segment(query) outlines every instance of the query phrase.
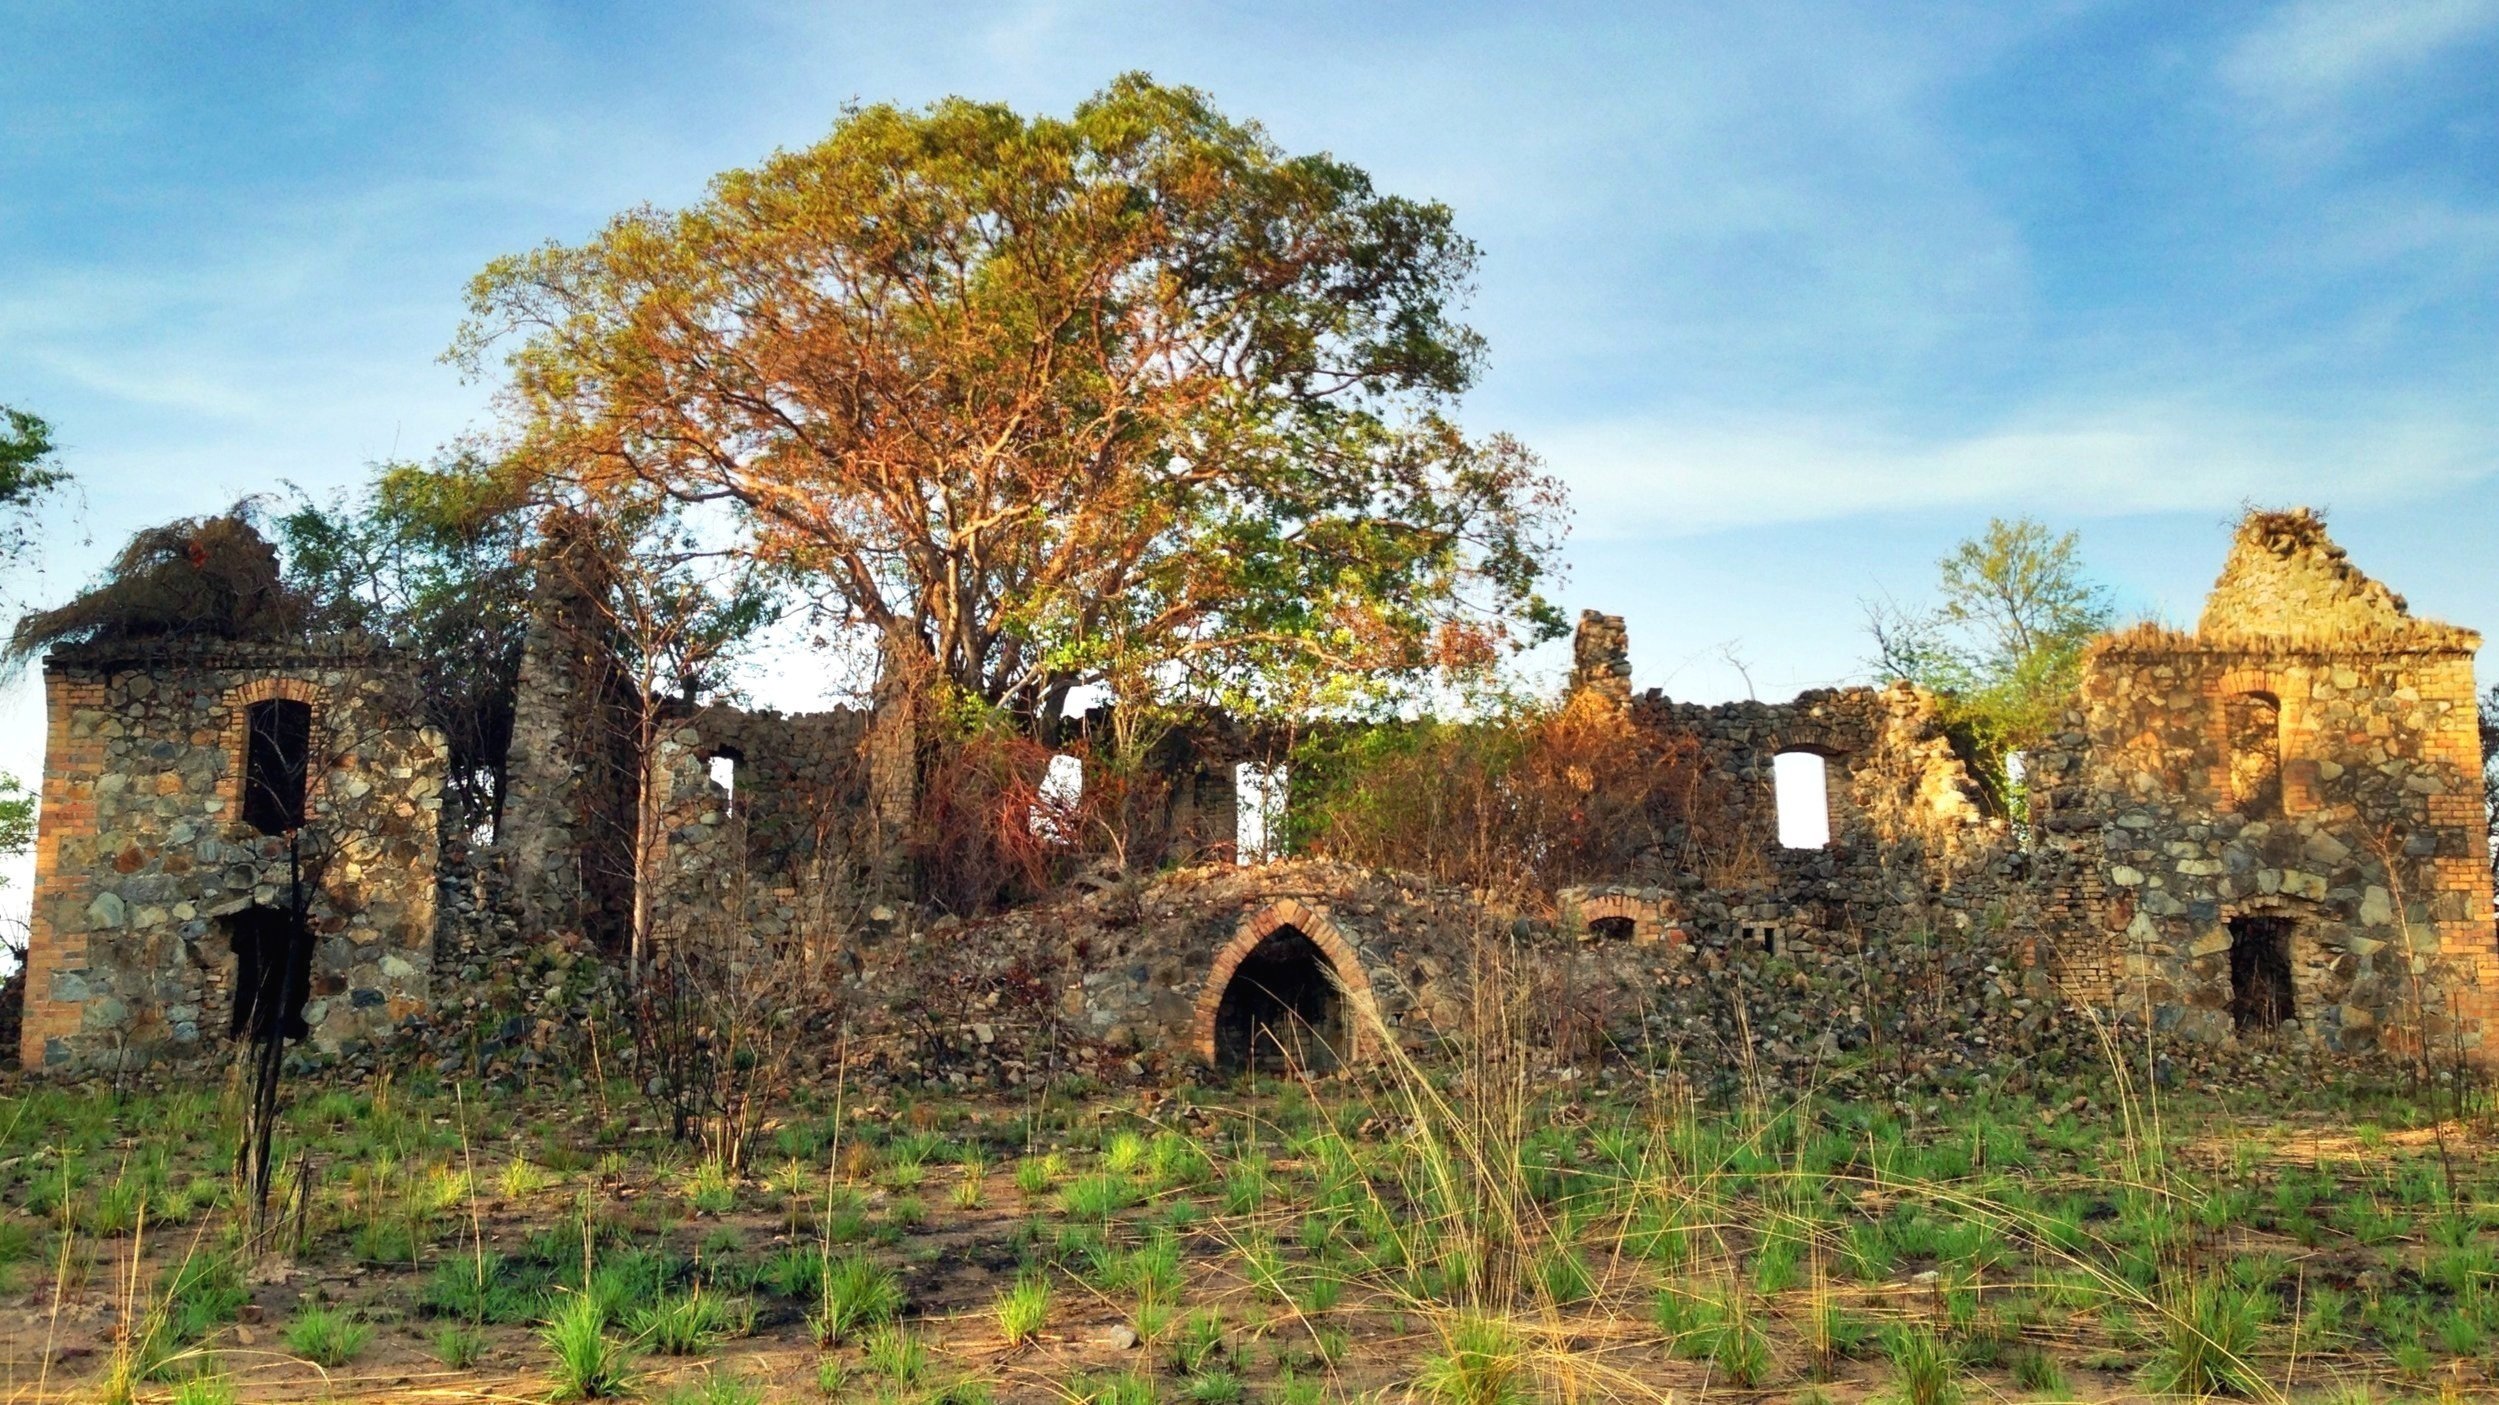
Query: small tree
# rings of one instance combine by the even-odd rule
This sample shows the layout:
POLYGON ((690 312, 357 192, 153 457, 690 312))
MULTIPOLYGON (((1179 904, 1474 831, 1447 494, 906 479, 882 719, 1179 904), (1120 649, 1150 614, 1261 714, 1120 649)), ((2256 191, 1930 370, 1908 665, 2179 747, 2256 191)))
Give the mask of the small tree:
POLYGON ((384 464, 360 492, 316 503, 297 489, 294 503, 273 522, 285 551, 288 579, 304 595, 312 633, 365 630, 391 643, 414 667, 426 720, 443 733, 448 747, 446 829, 465 834, 500 823, 519 672, 533 578, 529 536, 533 515, 518 509, 500 482, 472 460, 458 459, 435 466, 384 464))
POLYGON ((604 741, 627 766, 630 803, 622 814, 593 817, 621 828, 621 845, 586 849, 586 853, 621 852, 631 904, 628 943, 629 972, 638 979, 652 954, 654 905, 666 843, 667 789, 661 770, 664 740, 700 697, 723 689, 730 664, 777 612, 764 569, 751 556, 707 541, 681 510, 664 498, 646 497, 635 503, 608 503, 594 515, 561 505, 589 535, 602 580, 590 599, 623 685, 610 692, 615 706, 598 712, 617 733, 604 741))
POLYGON ((2005 758, 2044 742, 2057 729, 2079 679, 2084 650, 2113 619, 2107 592, 2084 573, 2077 532, 2055 533, 2028 517, 1991 520, 1983 535, 1962 542, 1938 563, 1938 603, 1927 609, 1906 609, 1886 602, 1867 606, 1867 625, 1877 647, 1873 667, 1882 678, 1908 680, 1943 696, 1946 721, 1974 754, 1982 782, 2003 799, 2011 786, 2005 758))

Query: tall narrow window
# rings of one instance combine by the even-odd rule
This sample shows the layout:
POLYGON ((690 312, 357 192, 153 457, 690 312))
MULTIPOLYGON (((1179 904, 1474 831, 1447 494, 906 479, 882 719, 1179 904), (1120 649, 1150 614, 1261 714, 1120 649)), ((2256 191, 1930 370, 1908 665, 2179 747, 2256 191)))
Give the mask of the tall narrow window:
POLYGON ((724 813, 737 814, 737 772, 742 757, 735 751, 725 749, 707 758, 706 768, 709 781, 722 795, 724 813))
POLYGON ((1084 786, 1083 760, 1075 754, 1061 753, 1052 757, 1037 787, 1035 798, 1028 812, 1028 824, 1032 833, 1055 845, 1072 843, 1078 829, 1084 786))
POLYGON ((2231 796, 2241 814, 2251 818, 2270 818, 2282 813, 2282 759, 2280 705, 2278 699, 2268 693, 2250 692, 2230 698, 2227 707, 2231 796))
POLYGON ((242 817, 262 834, 283 834, 300 828, 304 822, 312 717, 312 707, 300 701, 277 699, 250 704, 247 709, 247 736, 242 803, 242 817))
POLYGON ((1288 766, 1281 762, 1268 765, 1244 762, 1236 767, 1237 827, 1237 860, 1244 865, 1260 864, 1282 857, 1289 782, 1288 766))
POLYGON ((1828 847, 1831 837, 1826 758, 1811 752, 1793 751, 1777 754, 1772 761, 1779 841, 1783 847, 1807 849, 1828 847))

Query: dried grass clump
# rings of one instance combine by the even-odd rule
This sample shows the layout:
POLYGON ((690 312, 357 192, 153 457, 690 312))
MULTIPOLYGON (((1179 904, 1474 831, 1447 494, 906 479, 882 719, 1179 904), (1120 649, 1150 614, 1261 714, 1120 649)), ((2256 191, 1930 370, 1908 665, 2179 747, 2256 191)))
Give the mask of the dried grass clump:
POLYGON ((275 641, 300 634, 305 617, 304 601, 282 581, 276 549, 251 525, 244 505, 225 514, 177 521, 136 533, 95 586, 66 605, 22 616, 9 636, 6 661, 16 664, 60 644, 190 637, 275 641))

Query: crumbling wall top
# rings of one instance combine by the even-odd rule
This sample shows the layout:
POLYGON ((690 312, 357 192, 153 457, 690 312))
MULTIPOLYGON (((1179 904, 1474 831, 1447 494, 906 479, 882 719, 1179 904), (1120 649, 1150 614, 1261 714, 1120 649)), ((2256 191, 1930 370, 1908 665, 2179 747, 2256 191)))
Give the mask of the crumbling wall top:
POLYGON ((2328 537, 2322 517, 2305 507, 2286 511, 2251 511, 2241 522, 2223 570, 2207 600, 2196 634, 2196 642, 2206 647, 2307 648, 2335 651, 2473 649, 2480 641, 2472 631, 2412 617, 2403 598, 2350 563, 2344 550, 2328 537))

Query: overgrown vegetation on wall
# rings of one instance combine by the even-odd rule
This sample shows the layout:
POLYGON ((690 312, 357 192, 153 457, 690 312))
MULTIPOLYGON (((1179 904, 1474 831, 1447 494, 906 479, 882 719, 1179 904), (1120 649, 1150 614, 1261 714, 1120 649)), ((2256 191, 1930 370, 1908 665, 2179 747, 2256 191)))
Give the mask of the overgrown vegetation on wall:
POLYGON ((1693 740, 1643 731, 1616 707, 1587 697, 1564 705, 1515 704, 1493 715, 1468 721, 1427 719, 1321 733, 1296 750, 1287 834, 1292 848, 1355 864, 1416 873, 1450 885, 1541 906, 1559 886, 1653 869, 1683 856, 1674 850, 1689 839, 1699 771, 1693 740))
POLYGON ((1973 771, 2000 810, 2009 807, 2015 782, 2007 759, 2042 743, 2056 730, 2077 685, 2087 644, 2110 626, 2113 615, 2105 589, 2090 580, 2081 561, 2078 532, 2055 533, 2037 520, 1992 518, 1984 534, 1961 542, 1939 562, 1936 604, 1913 609, 1884 602, 1868 605, 1866 622, 1878 650, 1873 664, 1881 678, 1913 682, 1943 698, 1945 719, 1973 771))
POLYGON ((455 812, 446 832, 463 833, 494 824, 500 816, 524 634, 534 577, 532 517, 512 508, 475 464, 456 462, 441 466, 386 464, 363 489, 319 503, 301 494, 274 520, 291 583, 304 595, 310 632, 365 631, 389 643, 407 659, 417 681, 426 721, 442 732, 450 752, 444 795, 455 812))

